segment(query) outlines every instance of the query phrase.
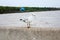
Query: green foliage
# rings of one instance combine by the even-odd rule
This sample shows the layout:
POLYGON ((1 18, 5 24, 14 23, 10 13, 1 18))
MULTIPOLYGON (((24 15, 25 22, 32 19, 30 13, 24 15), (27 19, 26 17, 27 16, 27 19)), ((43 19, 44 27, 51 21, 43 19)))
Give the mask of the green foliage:
MULTIPOLYGON (((4 6, 0 6, 0 14, 7 13, 12 13, 21 12, 20 9, 20 7, 12 7, 4 6)), ((25 12, 29 12, 38 11, 47 11, 56 10, 60 10, 60 8, 53 8, 41 7, 23 7, 25 8, 25 12)))
POLYGON ((19 8, 15 7, 6 7, 0 6, 0 14, 5 13, 10 13, 15 12, 19 10, 19 8))
POLYGON ((43 7, 45 8, 41 7, 42 8, 38 7, 26 7, 26 11, 47 11, 56 10, 60 10, 60 8, 49 8, 43 7))

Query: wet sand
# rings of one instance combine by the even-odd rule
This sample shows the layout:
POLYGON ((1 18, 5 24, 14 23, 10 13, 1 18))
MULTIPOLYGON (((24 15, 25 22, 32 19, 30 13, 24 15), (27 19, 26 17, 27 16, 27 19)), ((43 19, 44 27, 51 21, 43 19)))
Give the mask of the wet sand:
POLYGON ((5 27, 6 28, 0 27, 0 40, 60 40, 60 28, 59 30, 55 28, 44 28, 34 27, 30 28, 22 27, 9 27, 11 28, 5 27))

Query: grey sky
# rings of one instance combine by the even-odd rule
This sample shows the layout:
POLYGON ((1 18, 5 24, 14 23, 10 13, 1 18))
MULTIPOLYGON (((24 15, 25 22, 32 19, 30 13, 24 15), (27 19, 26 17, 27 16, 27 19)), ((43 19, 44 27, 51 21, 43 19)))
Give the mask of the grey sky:
POLYGON ((28 7, 60 7, 60 0, 0 0, 0 6, 14 6, 25 7, 23 6, 28 7))

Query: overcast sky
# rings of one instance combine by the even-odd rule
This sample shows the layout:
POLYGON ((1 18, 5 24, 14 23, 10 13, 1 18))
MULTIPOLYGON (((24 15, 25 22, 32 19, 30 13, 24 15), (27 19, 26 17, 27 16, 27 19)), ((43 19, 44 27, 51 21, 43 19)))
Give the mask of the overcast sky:
POLYGON ((0 0, 0 6, 13 6, 26 7, 60 7, 60 0, 0 0))

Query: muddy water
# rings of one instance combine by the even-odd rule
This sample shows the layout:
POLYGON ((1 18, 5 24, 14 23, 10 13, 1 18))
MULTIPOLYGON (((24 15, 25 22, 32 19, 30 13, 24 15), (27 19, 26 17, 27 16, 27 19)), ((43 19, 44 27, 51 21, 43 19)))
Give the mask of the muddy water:
POLYGON ((0 26, 9 26, 22 27, 27 27, 27 24, 19 20, 22 19, 20 18, 24 19, 32 15, 33 14, 37 15, 36 16, 35 19, 33 19, 31 23, 31 27, 44 27, 42 28, 46 27, 44 28, 49 27, 60 27, 60 11, 48 11, 44 12, 35 12, 23 13, 18 13, 6 14, 0 14, 0 26))

